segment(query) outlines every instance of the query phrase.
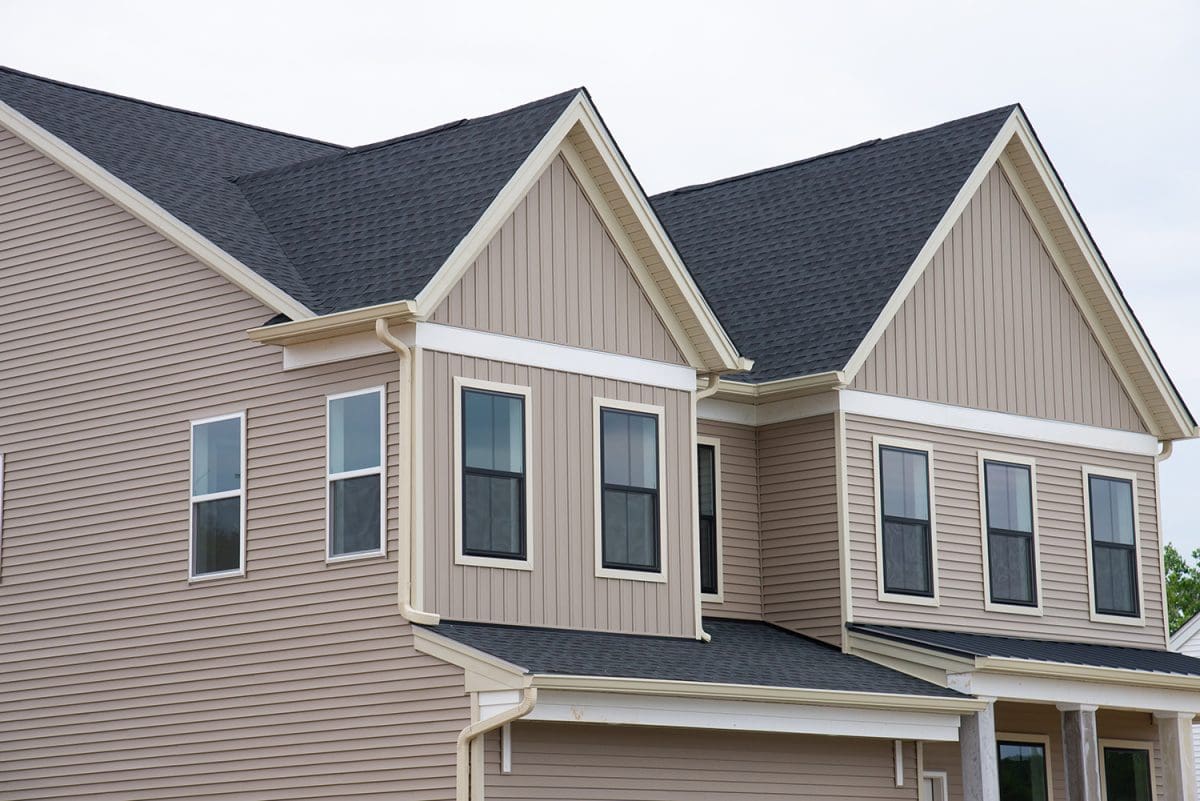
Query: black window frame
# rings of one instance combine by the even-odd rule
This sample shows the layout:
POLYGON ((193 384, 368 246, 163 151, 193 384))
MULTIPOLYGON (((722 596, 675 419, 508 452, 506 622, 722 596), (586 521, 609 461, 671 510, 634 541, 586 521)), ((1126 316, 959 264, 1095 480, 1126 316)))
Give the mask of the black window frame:
POLYGON ((527 398, 523 394, 463 385, 460 389, 460 432, 461 492, 459 512, 462 530, 461 551, 462 556, 521 562, 528 560, 527 482, 528 463, 527 440, 527 398), (514 399, 520 402, 522 429, 520 433, 522 471, 518 472, 470 467, 467 458, 467 407, 466 398, 469 393, 514 399), (516 552, 511 552, 468 548, 465 527, 467 516, 466 512, 467 496, 467 478, 471 475, 493 478, 516 479, 518 484, 519 536, 520 549, 516 552))
POLYGON ((1100 756, 1100 768, 1105 798, 1112 798, 1112 790, 1109 786, 1110 780, 1108 754, 1111 752, 1131 754, 1135 753, 1145 755, 1146 769, 1146 788, 1145 798, 1150 799, 1155 799, 1155 767, 1152 748, 1150 744, 1144 746, 1131 744, 1103 743, 1099 746, 1100 756))
POLYGON ((934 563, 932 471, 932 460, 930 451, 908 446, 879 443, 877 450, 877 468, 879 487, 880 540, 879 545, 883 590, 885 594, 931 599, 936 597, 936 577, 934 573, 934 563), (885 450, 894 452, 918 454, 925 459, 926 473, 926 505, 928 517, 924 520, 887 515, 885 505, 883 454, 885 450), (888 586, 886 551, 887 522, 892 522, 907 525, 919 525, 925 528, 926 554, 926 574, 928 578, 929 589, 925 591, 906 589, 893 589, 888 586))
POLYGON ((701 593, 705 595, 719 595, 721 587, 720 555, 719 550, 720 541, 718 523, 720 511, 717 489, 720 469, 717 446, 712 443, 698 442, 697 447, 697 499, 699 526, 699 553, 700 557, 701 593), (712 453, 712 479, 711 496, 713 500, 713 511, 711 515, 706 515, 700 502, 703 492, 699 483, 701 479, 699 467, 700 454, 705 450, 712 453), (711 541, 708 555, 712 563, 711 567, 712 585, 705 585, 706 572, 705 535, 704 522, 711 523, 711 541))
POLYGON ((997 771, 999 776, 1002 758, 1001 749, 1005 746, 1012 746, 1024 748, 1035 748, 1041 750, 1042 762, 1042 796, 1045 800, 1050 798, 1050 756, 1047 742, 1027 740, 1018 740, 1003 738, 997 738, 996 745, 997 771))
POLYGON ((1141 579, 1138 550, 1139 544, 1138 523, 1136 511, 1137 498, 1135 481, 1131 478, 1111 475, 1101 472, 1088 472, 1086 476, 1087 490, 1088 535, 1091 560, 1092 582, 1092 603, 1095 614, 1099 615, 1137 619, 1142 616, 1141 591, 1141 579), (1126 484, 1130 489, 1130 521, 1133 534, 1133 543, 1128 544, 1109 542, 1100 543, 1096 538, 1094 501, 1095 497, 1092 485, 1094 479, 1126 484), (1101 608, 1099 596, 1099 561, 1097 553, 1099 548, 1121 551, 1127 554, 1130 564, 1130 587, 1133 604, 1133 611, 1101 608))
POLYGON ((982 463, 984 491, 983 504, 983 513, 986 524, 985 534, 988 540, 988 556, 989 600, 992 604, 1007 605, 1028 608, 1035 608, 1039 607, 1038 596, 1039 588, 1037 574, 1037 540, 1035 536, 1037 509, 1034 487, 1033 465, 1025 463, 984 457, 982 463), (1028 482, 1030 503, 1030 532, 1023 532, 1018 530, 1002 529, 992 525, 990 510, 990 487, 986 468, 990 464, 1025 470, 1028 482), (992 573, 992 560, 993 556, 992 539, 993 535, 1028 540, 1028 572, 1030 587, 1030 600, 1008 599, 997 598, 994 577, 992 573))
POLYGON ((662 421, 660 414, 604 405, 599 406, 599 473, 601 518, 600 549, 602 567, 607 570, 630 571, 649 574, 662 574, 661 501, 662 454, 659 445, 662 421), (649 418, 654 421, 655 429, 654 444, 656 457, 655 462, 655 489, 609 483, 605 477, 605 446, 604 423, 606 413, 610 413, 649 418), (605 547, 608 528, 604 502, 605 496, 610 490, 616 492, 649 495, 652 499, 652 526, 653 536, 651 552, 653 556, 653 566, 613 562, 608 561, 605 547))

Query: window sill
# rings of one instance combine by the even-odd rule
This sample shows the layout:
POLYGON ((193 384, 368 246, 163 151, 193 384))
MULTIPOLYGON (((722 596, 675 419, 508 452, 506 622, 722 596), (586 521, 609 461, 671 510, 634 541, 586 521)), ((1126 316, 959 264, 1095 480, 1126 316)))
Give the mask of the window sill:
POLYGON ((244 569, 237 569, 239 570, 226 571, 195 575, 190 575, 188 579, 189 584, 196 583, 201 583, 226 579, 245 578, 245 573, 244 569))
POLYGON ((1006 604, 1001 602, 985 601, 985 611, 991 612, 1028 616, 1043 617, 1043 611, 1040 605, 1036 606, 1026 606, 1014 604, 1006 604))
POLYGON ((656 572, 619 569, 615 568, 597 567, 595 571, 595 577, 602 578, 631 580, 652 583, 667 583, 667 579, 664 573, 660 571, 656 572))
POLYGON ((1092 622, 1113 624, 1140 627, 1145 627, 1145 619, 1143 614, 1136 617, 1129 617, 1117 615, 1111 615, 1099 613, 1092 611, 1090 617, 1092 622))
POLYGON ((335 556, 327 556, 325 561, 327 565, 333 565, 372 559, 387 558, 387 551, 371 551, 366 552, 347 554, 335 556))
POLYGON ((931 607, 936 607, 940 606, 940 599, 936 596, 931 597, 883 592, 878 592, 878 598, 879 602, 913 605, 931 607))
POLYGON ((460 553, 455 555, 455 565, 530 571, 534 570, 531 559, 509 559, 498 557, 490 557, 466 555, 460 553))
POLYGON ((713 594, 705 593, 701 593, 700 596, 702 602, 714 604, 723 604, 724 602, 723 593, 717 593, 713 594))

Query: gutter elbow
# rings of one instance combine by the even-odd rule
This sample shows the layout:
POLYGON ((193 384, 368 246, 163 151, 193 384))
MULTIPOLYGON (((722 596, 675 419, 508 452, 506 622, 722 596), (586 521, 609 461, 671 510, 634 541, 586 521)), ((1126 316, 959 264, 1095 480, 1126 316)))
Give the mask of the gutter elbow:
POLYGON ((1156 463, 1164 462, 1172 456, 1174 447, 1174 440, 1162 440, 1161 442, 1162 450, 1154 457, 1156 463))
POLYGON ((482 798, 482 793, 473 792, 482 779, 471 770, 470 750, 472 742, 481 736, 529 714, 535 706, 537 699, 537 688, 530 686, 524 688, 521 701, 511 709, 470 725, 461 730, 457 738, 456 753, 456 801, 469 801, 473 798, 482 798))
POLYGON ((703 389, 698 390, 695 397, 697 401, 707 398, 716 393, 719 388, 720 375, 716 372, 707 374, 707 383, 703 389))

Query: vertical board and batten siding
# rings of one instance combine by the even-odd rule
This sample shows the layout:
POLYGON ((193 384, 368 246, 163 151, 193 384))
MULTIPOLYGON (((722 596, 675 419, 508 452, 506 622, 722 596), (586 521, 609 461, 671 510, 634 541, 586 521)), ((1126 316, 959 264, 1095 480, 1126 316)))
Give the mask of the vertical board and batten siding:
POLYGON ((554 160, 492 240, 431 316, 433 322, 679 364, 686 362, 561 155, 554 160))
POLYGON ((758 429, 762 577, 764 618, 768 621, 839 645, 842 625, 835 447, 834 415, 823 415, 764 426, 758 429))
POLYGON ((422 351, 424 497, 424 596, 426 607, 450 619, 695 637, 695 605, 691 393, 431 351, 422 351), (531 387, 532 453, 528 461, 532 495, 529 522, 533 570, 455 565, 453 490, 453 380, 457 376, 531 387), (593 469, 594 397, 663 406, 665 484, 659 494, 665 511, 666 583, 595 577, 594 502, 597 487, 593 469))
POLYGON ((705 420, 697 420, 698 436, 718 439, 720 443, 720 486, 721 502, 720 515, 723 602, 704 602, 703 609, 705 615, 751 619, 762 619, 762 591, 760 550, 759 485, 756 429, 749 426, 705 420))
POLYGON ((846 414, 849 524, 854 621, 1008 634, 1018 629, 1026 636, 1159 648, 1164 645, 1164 617, 1160 582, 1161 566, 1153 457, 1133 455, 846 414), (878 600, 877 592, 875 470, 872 437, 878 434, 931 444, 940 599, 938 608, 878 600), (1044 612, 1040 617, 985 610, 978 457, 979 450, 998 451, 1036 459, 1036 524, 1038 528, 1044 612), (1091 622, 1087 567, 1088 532, 1084 528, 1083 465, 1132 472, 1137 475, 1140 555, 1142 567, 1140 593, 1145 615, 1145 626, 1091 622))
POLYGON ((1139 432, 1146 429, 999 165, 992 169, 853 381, 852 388, 955 405, 1139 432))
POLYGON ((470 717, 461 671, 413 650, 410 627, 397 615, 395 546, 388 557, 331 565, 325 563, 325 394, 389 383, 388 506, 395 521, 398 413, 393 356, 283 373, 279 351, 250 343, 244 333, 273 313, 11 135, 0 133, 0 420, 0 449, 5 455, 4 532, 0 579, 0 797, 5 801, 64 798, 121 801, 204 797, 230 800, 447 798, 453 791, 456 734, 470 717), (247 424, 247 577, 188 584, 190 420, 245 409, 247 424))
POLYGON ((895 787, 894 747, 893 740, 747 732, 518 722, 512 726, 512 773, 500 773, 499 735, 490 733, 485 741, 485 794, 488 799, 522 801, 625 801, 632 798, 641 801, 746 801, 768 798, 856 801, 917 800, 915 745, 905 742, 903 759, 904 787, 895 787))

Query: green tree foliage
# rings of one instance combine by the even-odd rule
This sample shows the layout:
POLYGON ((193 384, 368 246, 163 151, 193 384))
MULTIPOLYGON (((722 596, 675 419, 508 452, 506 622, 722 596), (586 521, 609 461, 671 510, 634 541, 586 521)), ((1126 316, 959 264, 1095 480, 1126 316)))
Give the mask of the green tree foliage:
POLYGON ((1200 548, 1195 549, 1191 554, 1190 561, 1178 552, 1172 544, 1167 544, 1165 549, 1166 585, 1168 609, 1168 622, 1171 633, 1175 632, 1189 619, 1200 610, 1200 548))

